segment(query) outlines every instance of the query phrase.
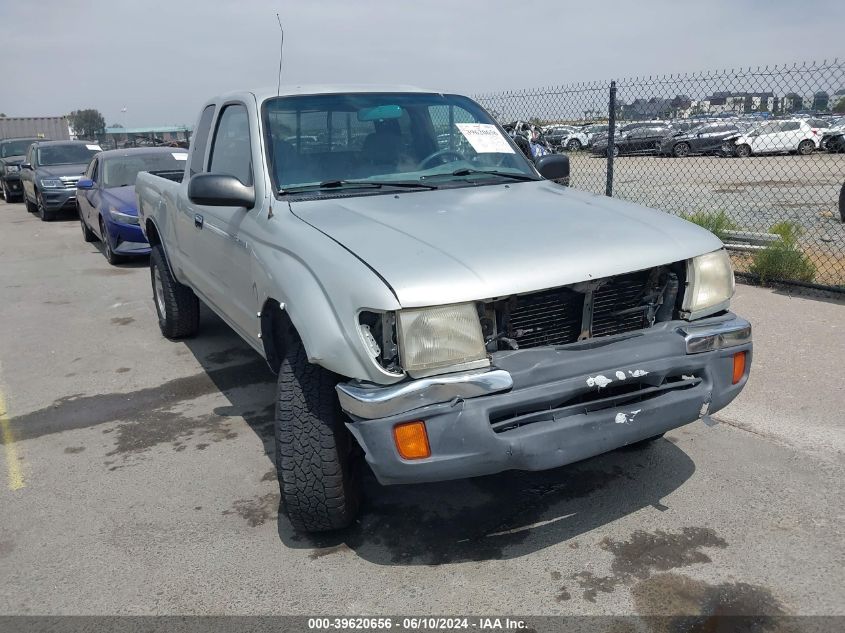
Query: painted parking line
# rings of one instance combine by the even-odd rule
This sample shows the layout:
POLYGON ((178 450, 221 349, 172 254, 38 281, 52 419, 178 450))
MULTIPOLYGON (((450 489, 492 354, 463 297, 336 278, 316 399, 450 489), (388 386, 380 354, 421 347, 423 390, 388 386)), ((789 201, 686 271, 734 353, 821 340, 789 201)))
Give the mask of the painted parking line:
POLYGON ((7 463, 7 472, 8 486, 10 490, 15 491, 25 487, 25 484, 19 458, 8 415, 8 409, 6 405, 6 400, 1 390, 0 393, 0 432, 3 442, 5 459, 7 463))

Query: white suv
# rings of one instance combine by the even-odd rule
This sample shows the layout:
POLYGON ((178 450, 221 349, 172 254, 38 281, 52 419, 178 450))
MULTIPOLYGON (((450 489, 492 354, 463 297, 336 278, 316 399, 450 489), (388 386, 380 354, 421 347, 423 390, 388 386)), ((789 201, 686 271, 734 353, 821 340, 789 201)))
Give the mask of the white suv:
POLYGON ((782 120, 765 122, 736 139, 734 143, 734 151, 737 156, 746 157, 755 154, 768 154, 796 152, 803 155, 808 154, 819 148, 822 135, 822 131, 805 120, 782 120))

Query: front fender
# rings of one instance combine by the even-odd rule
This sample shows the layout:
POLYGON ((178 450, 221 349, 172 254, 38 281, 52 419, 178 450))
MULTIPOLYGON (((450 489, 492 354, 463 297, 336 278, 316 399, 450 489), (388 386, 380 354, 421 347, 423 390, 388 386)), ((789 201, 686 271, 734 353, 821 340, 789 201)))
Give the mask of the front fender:
POLYGON ((383 384, 393 384, 403 377, 385 372, 366 352, 357 323, 358 314, 361 310, 390 311, 400 309, 398 301, 386 284, 364 263, 340 245, 291 214, 279 214, 267 224, 269 234, 254 242, 253 277, 260 306, 272 299, 279 302, 293 324, 306 350, 309 361, 322 366, 342 376, 383 384))

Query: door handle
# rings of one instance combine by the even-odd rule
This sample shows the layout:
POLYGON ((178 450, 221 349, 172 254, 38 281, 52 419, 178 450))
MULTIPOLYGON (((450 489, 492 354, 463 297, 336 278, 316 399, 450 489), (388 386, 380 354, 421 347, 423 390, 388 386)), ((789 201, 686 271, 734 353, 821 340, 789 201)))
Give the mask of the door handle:
POLYGON ((203 216, 199 214, 195 214, 194 219, 194 223, 196 228, 202 229, 203 228, 204 220, 203 216))

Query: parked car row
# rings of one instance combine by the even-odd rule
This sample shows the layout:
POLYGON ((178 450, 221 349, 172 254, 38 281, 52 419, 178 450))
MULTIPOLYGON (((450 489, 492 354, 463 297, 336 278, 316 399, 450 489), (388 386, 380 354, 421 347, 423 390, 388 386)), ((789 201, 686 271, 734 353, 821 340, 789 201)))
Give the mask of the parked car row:
POLYGON ((79 215, 84 241, 88 242, 101 241, 106 259, 116 265, 127 256, 149 254, 149 246, 139 226, 134 184, 139 172, 147 171, 172 180, 181 181, 188 152, 182 148, 150 147, 103 151, 98 144, 83 140, 61 141, 28 138, 0 140, 0 161, 3 197, 8 202, 22 201, 29 212, 36 213, 42 221, 49 222, 65 211, 79 215))
MULTIPOLYGON (((641 121, 617 124, 614 130, 613 155, 657 155, 679 157, 710 154, 745 157, 757 154, 794 153, 805 155, 819 150, 832 152, 845 151, 845 118, 796 117, 788 119, 721 118, 641 121)), ((563 125, 550 125, 542 129, 543 137, 554 151, 572 151, 589 148, 593 154, 607 156, 608 150, 609 124, 594 124, 581 126, 563 125)))

